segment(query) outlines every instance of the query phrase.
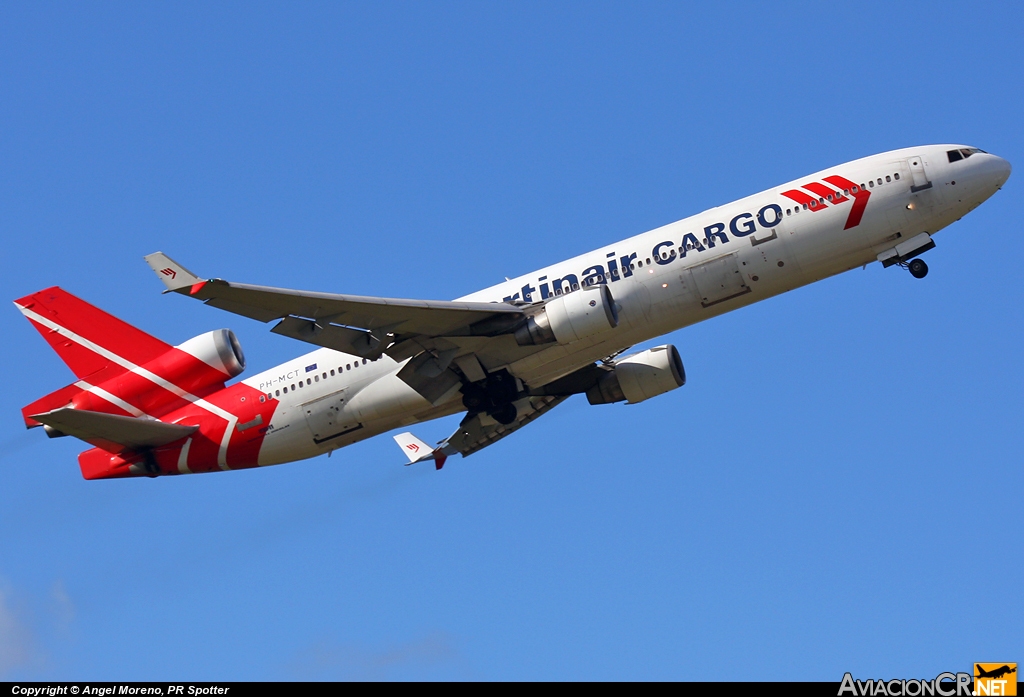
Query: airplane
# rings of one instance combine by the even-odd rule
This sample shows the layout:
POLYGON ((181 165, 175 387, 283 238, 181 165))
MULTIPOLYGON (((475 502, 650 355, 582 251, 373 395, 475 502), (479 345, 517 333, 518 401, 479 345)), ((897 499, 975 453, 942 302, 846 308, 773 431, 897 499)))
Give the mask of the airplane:
POLYGON ((160 251, 144 257, 166 289, 220 309, 273 325, 272 332, 317 346, 312 352, 230 385, 247 365, 241 347, 230 329, 215 330, 172 347, 55 286, 14 301, 78 379, 22 409, 26 427, 42 427, 50 437, 74 436, 94 446, 78 456, 85 479, 170 475, 260 467, 310 458, 395 429, 465 411, 456 432, 433 447, 408 432, 394 437, 410 464, 430 461, 439 470, 452 455, 468 456, 508 436, 576 394, 585 394, 590 404, 638 403, 683 386, 686 376, 678 349, 668 344, 628 354, 630 346, 869 263, 906 268, 914 278, 924 278, 929 268, 919 255, 935 247, 934 235, 987 200, 1007 181, 1012 168, 1005 159, 966 145, 929 145, 890 151, 838 165, 498 284, 452 301, 394 299, 281 289, 197 276, 160 251))
POLYGON ((987 671, 981 668, 980 665, 976 664, 976 678, 990 678, 997 679, 1009 674, 1016 672, 1016 667, 1011 667, 1005 664, 990 671, 987 671))

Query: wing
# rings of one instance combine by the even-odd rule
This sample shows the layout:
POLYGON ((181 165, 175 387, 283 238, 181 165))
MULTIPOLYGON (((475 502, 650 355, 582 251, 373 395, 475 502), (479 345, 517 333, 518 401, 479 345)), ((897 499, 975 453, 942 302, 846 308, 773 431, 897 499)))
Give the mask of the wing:
POLYGON ((118 453, 131 449, 164 445, 188 436, 197 430, 199 426, 186 426, 145 419, 67 408, 61 408, 43 414, 33 415, 33 419, 67 435, 71 435, 109 452, 118 453))
POLYGON ((478 414, 466 417, 460 424, 459 428, 441 447, 448 454, 461 453, 463 457, 467 457, 517 431, 567 399, 567 396, 543 396, 526 398, 515 403, 519 412, 516 421, 508 425, 499 424, 484 415, 478 414))
MULTIPOLYGON (((522 308, 503 303, 455 302, 384 298, 302 291, 235 283, 219 279, 203 280, 158 251, 144 258, 169 290, 196 298, 212 306, 264 322, 281 320, 271 331, 314 344, 370 358, 377 358, 386 350, 414 337, 493 336, 507 331, 524 318, 522 308)), ((424 347, 414 347, 412 356, 424 347)))

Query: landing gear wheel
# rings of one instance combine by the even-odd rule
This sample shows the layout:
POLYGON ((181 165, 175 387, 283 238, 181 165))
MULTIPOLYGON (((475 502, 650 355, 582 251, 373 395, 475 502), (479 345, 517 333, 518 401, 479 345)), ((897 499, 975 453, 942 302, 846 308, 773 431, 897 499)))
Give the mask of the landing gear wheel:
POLYGON ((481 411, 487 401, 485 392, 481 389, 471 388, 464 390, 463 404, 468 411, 475 413, 481 411))
POLYGON ((157 477, 160 473, 160 469, 152 450, 148 449, 144 452, 143 468, 147 476, 152 477, 157 477))
POLYGON ((918 279, 924 278, 928 272, 928 266, 922 259, 912 259, 908 265, 908 270, 912 276, 918 279))
POLYGON ((514 399, 517 393, 517 388, 515 380, 506 370, 502 370, 489 375, 486 382, 486 391, 487 397, 491 403, 496 405, 509 402, 514 399))
POLYGON ((489 412, 490 415, 494 420, 503 425, 510 425, 516 420, 517 414, 517 410, 514 404, 509 403, 494 409, 489 412))

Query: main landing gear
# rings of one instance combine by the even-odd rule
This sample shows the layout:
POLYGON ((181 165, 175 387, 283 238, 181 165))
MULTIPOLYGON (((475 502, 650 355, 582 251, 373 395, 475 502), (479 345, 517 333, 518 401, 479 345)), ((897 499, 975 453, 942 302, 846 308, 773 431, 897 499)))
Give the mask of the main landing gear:
POLYGON ((907 263, 906 266, 913 277, 919 279, 924 278, 928 273, 928 266, 923 260, 916 258, 907 263))
POLYGON ((486 380, 481 383, 470 383, 463 386, 463 404, 471 414, 485 412, 500 424, 507 425, 512 424, 518 415, 516 407, 513 403, 518 395, 518 391, 514 377, 505 370, 502 370, 488 375, 486 380))

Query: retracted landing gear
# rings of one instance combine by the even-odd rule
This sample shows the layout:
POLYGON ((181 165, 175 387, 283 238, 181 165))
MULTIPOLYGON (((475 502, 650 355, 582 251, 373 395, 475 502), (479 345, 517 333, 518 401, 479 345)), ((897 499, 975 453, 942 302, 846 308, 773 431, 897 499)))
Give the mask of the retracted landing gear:
POLYGON ((914 278, 921 279, 925 277, 928 273, 928 266, 923 260, 916 258, 907 263, 906 265, 910 273, 914 278))

